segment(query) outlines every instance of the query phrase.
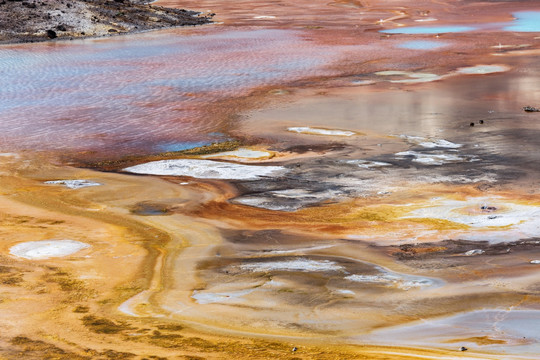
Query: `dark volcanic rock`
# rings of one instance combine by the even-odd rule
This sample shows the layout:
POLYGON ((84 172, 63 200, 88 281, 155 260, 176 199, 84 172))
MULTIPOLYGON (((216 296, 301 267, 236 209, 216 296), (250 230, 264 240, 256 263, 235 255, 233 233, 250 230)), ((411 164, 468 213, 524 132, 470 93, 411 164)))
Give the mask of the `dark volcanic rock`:
POLYGON ((148 0, 73 0, 69 1, 61 0, 35 1, 0 0, 0 43, 34 42, 58 38, 72 39, 77 37, 104 36, 119 33, 125 33, 179 26, 207 24, 211 22, 212 15, 180 9, 172 9, 150 5, 148 0))
POLYGON ((57 33, 53 30, 50 29, 46 31, 47 36, 48 38, 53 39, 57 38, 57 33))

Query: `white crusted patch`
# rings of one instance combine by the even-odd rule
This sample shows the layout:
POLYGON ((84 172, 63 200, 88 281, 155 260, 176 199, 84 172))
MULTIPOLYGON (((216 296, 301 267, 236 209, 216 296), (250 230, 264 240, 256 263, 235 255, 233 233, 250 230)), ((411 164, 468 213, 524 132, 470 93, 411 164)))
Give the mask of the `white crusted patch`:
POLYGON ((209 158, 230 157, 244 159, 255 159, 268 158, 272 156, 272 153, 265 151, 255 150, 244 148, 239 148, 239 149, 232 151, 218 153, 201 156, 203 158, 209 158))
POLYGON ((315 135, 339 136, 344 136, 349 137, 357 134, 356 132, 344 130, 333 129, 329 129, 310 127, 290 127, 286 130, 293 132, 304 134, 315 135))
POLYGON ((475 66, 458 68, 455 72, 462 74, 477 75, 494 73, 503 72, 510 70, 511 69, 507 66, 503 65, 477 65, 475 66))
POLYGON ((344 289, 338 289, 334 291, 335 294, 344 295, 355 295, 355 292, 350 290, 344 289))
POLYGON ((344 279, 356 282, 378 284, 383 286, 396 287, 403 290, 407 290, 415 288, 424 288, 433 286, 434 284, 433 280, 427 278, 415 277, 407 275, 403 275, 388 273, 381 273, 383 274, 371 275, 361 275, 355 274, 344 277, 346 278, 344 279))
POLYGON ((327 249, 335 246, 333 245, 319 245, 321 246, 316 246, 301 248, 285 250, 272 250, 263 252, 263 254, 275 254, 273 255, 280 254, 282 255, 287 254, 294 254, 312 251, 327 249))
POLYGON ((391 164, 390 163, 374 161, 364 160, 360 159, 356 159, 354 160, 345 160, 343 161, 344 163, 357 165, 358 167, 367 169, 391 166, 391 164))
POLYGON ((405 77, 405 79, 398 79, 390 80, 390 82, 395 83, 421 83, 434 81, 442 79, 443 77, 439 75, 430 73, 421 73, 401 71, 382 71, 374 73, 375 75, 382 76, 394 76, 392 77, 398 76, 405 77))
POLYGON ((470 250, 464 253, 465 256, 471 256, 480 255, 485 253, 485 251, 481 249, 472 249, 474 250, 470 250))
POLYGON ((53 257, 62 257, 73 254, 83 249, 91 247, 89 245, 78 241, 70 240, 45 240, 43 241, 35 241, 20 243, 11 247, 10 252, 12 255, 26 259, 35 260, 47 259, 53 257))
POLYGON ((194 290, 192 297, 197 303, 202 304, 220 303, 227 302, 238 299, 245 295, 248 295, 256 289, 248 289, 244 290, 226 292, 216 293, 212 292, 200 291, 194 290))
POLYGON ((238 164, 208 160, 184 159, 178 159, 176 160, 163 160, 146 163, 126 168, 124 171, 140 174, 180 176, 188 176, 197 178, 216 179, 256 180, 265 177, 274 177, 283 175, 287 171, 284 167, 278 166, 259 166, 238 164))
POLYGON ((456 149, 461 147, 464 145, 451 142, 444 139, 432 139, 424 137, 419 136, 403 135, 399 135, 398 137, 405 140, 410 143, 415 144, 427 148, 445 148, 456 149))
POLYGON ((259 262, 243 264, 238 267, 243 270, 256 272, 279 271, 306 271, 304 272, 313 271, 342 271, 343 267, 331 261, 325 260, 320 261, 300 258, 291 260, 267 262, 259 262))
POLYGON ((456 223, 467 225, 471 229, 460 231, 457 236, 464 240, 489 241, 493 243, 519 240, 525 238, 531 238, 540 236, 540 207, 535 205, 526 205, 511 202, 498 197, 478 197, 464 200, 454 200, 434 199, 432 205, 411 211, 405 218, 419 218, 447 220, 456 223))
POLYGON ((419 176, 415 179, 419 182, 428 183, 446 183, 444 182, 467 184, 481 182, 486 182, 491 183, 495 182, 497 178, 495 174, 489 173, 478 176, 470 177, 472 176, 459 175, 445 176, 441 175, 423 176, 419 176))
POLYGON ((99 186, 103 184, 87 180, 55 180, 53 181, 47 181, 43 183, 48 184, 54 184, 63 185, 71 189, 78 189, 86 187, 99 186))
POLYGON ((331 199, 336 200, 342 198, 344 194, 339 191, 330 190, 317 192, 301 189, 287 189, 283 190, 271 191, 254 195, 248 195, 234 199, 234 202, 239 204, 272 210, 289 212, 298 210, 306 206, 313 205, 325 200, 331 199))
POLYGON ((394 154, 397 156, 403 157, 412 156, 412 161, 426 165, 430 165, 434 166, 439 165, 443 165, 449 163, 456 163, 468 161, 475 161, 474 157, 470 156, 464 156, 456 154, 452 154, 440 152, 424 153, 412 151, 405 151, 394 154))

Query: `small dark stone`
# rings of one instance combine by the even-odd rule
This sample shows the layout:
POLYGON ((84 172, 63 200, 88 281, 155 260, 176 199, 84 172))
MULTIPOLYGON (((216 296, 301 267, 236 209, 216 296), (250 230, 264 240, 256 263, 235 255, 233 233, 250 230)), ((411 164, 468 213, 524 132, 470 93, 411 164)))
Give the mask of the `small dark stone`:
POLYGON ((540 112, 540 109, 530 106, 527 106, 523 107, 523 109, 525 112, 540 112))
POLYGON ((63 32, 67 31, 67 29, 65 25, 61 24, 59 25, 55 28, 59 31, 63 31, 63 32))
POLYGON ((53 39, 57 37, 57 33, 53 30, 49 29, 46 33, 48 38, 53 39))
POLYGON ((484 120, 480 120, 479 122, 480 124, 484 124, 484 120))
POLYGON ((298 350, 297 347, 293 347, 292 351, 295 352, 298 350))
POLYGON ((109 33, 113 33, 118 32, 116 29, 112 29, 112 28, 108 30, 109 33))
POLYGON ((462 348, 461 346, 459 350, 462 351, 467 351, 468 349, 467 348, 462 346, 462 348))
POLYGON ((475 126, 474 122, 471 122, 470 125, 470 127, 474 127, 475 126))

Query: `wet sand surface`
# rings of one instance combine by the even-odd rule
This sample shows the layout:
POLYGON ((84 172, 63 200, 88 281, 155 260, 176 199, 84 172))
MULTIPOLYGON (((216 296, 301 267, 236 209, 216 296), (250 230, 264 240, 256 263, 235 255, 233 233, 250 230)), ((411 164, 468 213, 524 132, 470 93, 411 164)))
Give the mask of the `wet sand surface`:
POLYGON ((108 39, 4 46, 0 49, 1 72, 0 215, 3 239, 0 245, 0 358, 147 359, 297 358, 302 359, 535 359, 540 351, 540 196, 538 192, 540 112, 523 112, 523 106, 540 107, 540 35, 534 19, 540 18, 540 8, 532 1, 500 2, 418 2, 400 1, 270 2, 158 1, 159 5, 215 12, 218 23, 198 28, 168 30, 108 39))

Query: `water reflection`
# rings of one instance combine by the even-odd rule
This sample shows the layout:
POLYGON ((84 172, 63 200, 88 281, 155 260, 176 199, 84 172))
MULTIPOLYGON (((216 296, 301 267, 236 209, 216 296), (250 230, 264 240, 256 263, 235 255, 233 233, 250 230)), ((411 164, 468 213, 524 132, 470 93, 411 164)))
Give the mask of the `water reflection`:
POLYGON ((517 12, 513 14, 516 18, 514 23, 505 27, 504 30, 508 31, 523 32, 540 32, 540 11, 523 11, 521 12, 517 12))
POLYGON ((174 143, 184 142, 201 143, 213 140, 209 133, 227 130, 226 116, 234 111, 234 106, 224 109, 216 108, 214 104, 223 99, 244 95, 254 87, 271 85, 286 78, 290 80, 320 72, 319 68, 336 58, 334 54, 309 46, 294 32, 279 30, 257 30, 251 31, 233 30, 218 32, 208 29, 178 36, 181 30, 139 35, 121 39, 88 40, 65 43, 11 46, 3 49, 0 55, 2 85, 0 89, 0 132, 4 137, 3 145, 11 148, 60 149, 115 149, 127 152, 135 152, 162 144, 165 149, 175 149, 174 143))

